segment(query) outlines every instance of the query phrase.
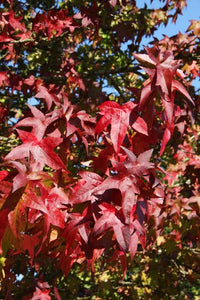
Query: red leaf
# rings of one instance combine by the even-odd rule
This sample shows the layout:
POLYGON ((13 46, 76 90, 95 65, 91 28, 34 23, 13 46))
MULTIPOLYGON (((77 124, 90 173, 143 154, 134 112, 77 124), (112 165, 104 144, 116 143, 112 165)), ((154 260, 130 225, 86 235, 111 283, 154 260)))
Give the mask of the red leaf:
POLYGON ((97 173, 83 171, 78 174, 81 176, 82 180, 78 182, 78 183, 74 188, 74 192, 71 197, 70 200, 73 203, 81 203, 87 201, 91 201, 91 198, 95 188, 101 184, 103 180, 97 173))
MULTIPOLYGON (((11 10, 10 9, 9 16, 9 24, 11 25, 14 30, 18 29, 23 32, 27 31, 26 30, 26 28, 23 23, 19 22, 22 18, 23 17, 15 17, 14 12, 11 10)), ((7 14, 9 13, 4 13, 4 15, 7 14)))
POLYGON ((150 55, 144 54, 137 54, 133 53, 133 55, 135 58, 136 59, 143 65, 146 67, 153 68, 155 68, 155 66, 157 62, 154 57, 152 60, 149 56, 150 55))
POLYGON ((4 209, 0 211, 0 218, 1 222, 0 231, 0 255, 2 255, 2 239, 5 231, 8 225, 8 217, 9 209, 4 209))
POLYGON ((27 174, 27 169, 25 165, 17 161, 12 161, 12 165, 17 169, 18 173, 14 178, 13 181, 13 192, 22 187, 26 185, 28 181, 27 174))
POLYGON ((44 217, 48 218, 48 222, 53 225, 62 228, 64 228, 65 223, 65 219, 66 213, 64 209, 65 208, 64 204, 65 205, 69 203, 69 200, 66 194, 62 189, 63 188, 53 187, 45 198, 46 207, 48 211, 47 215, 44 217))
POLYGON ((162 102, 165 110, 165 113, 166 125, 171 128, 172 132, 173 131, 174 125, 173 120, 174 122, 174 99, 172 98, 170 99, 166 94, 165 97, 166 98, 162 98, 162 102))
POLYGON ((37 287, 36 286, 36 291, 34 293, 32 298, 30 299, 33 300, 50 300, 52 299, 49 294, 50 292, 50 290, 44 290, 44 291, 40 289, 37 287))
POLYGON ((99 171, 97 170, 101 170, 101 172, 106 173, 106 172, 108 169, 108 163, 109 159, 113 157, 114 153, 113 148, 111 145, 107 144, 105 148, 99 153, 98 157, 92 157, 93 162, 94 166, 94 171, 97 172, 99 171))
POLYGON ((62 300, 61 296, 60 295, 57 287, 55 285, 54 287, 54 294, 57 300, 62 300))
POLYGON ((8 196, 9 192, 10 193, 12 189, 12 183, 7 181, 1 181, 0 184, 0 196, 3 196, 3 198, 8 196))
POLYGON ((125 103, 125 104, 121 106, 117 103, 111 101, 107 101, 100 105, 99 107, 103 116, 97 124, 95 131, 98 133, 102 132, 109 124, 111 125, 110 136, 110 137, 112 141, 115 152, 119 152, 121 144, 122 144, 126 134, 129 124, 129 120, 130 114, 134 107, 138 106, 137 105, 131 102, 125 103))
POLYGON ((11 151, 5 158, 6 160, 15 159, 13 160, 19 159, 23 159, 26 157, 28 157, 30 161, 32 159, 30 155, 31 153, 32 157, 33 155, 34 161, 32 164, 32 170, 38 171, 42 170, 45 165, 45 164, 56 170, 61 168, 66 169, 65 165, 63 163, 59 157, 59 156, 52 150, 62 142, 62 138, 49 136, 40 141, 37 140, 37 139, 32 133, 20 130, 17 130, 21 140, 22 140, 23 144, 18 146, 11 151))
POLYGON ((110 0, 109 2, 112 7, 115 7, 117 3, 117 0, 110 0))
POLYGON ((164 133, 161 146, 160 155, 160 157, 163 153, 165 149, 166 145, 167 144, 171 137, 171 133, 169 128, 166 128, 164 133))
POLYGON ((38 140, 41 140, 43 138, 45 131, 47 127, 50 123, 50 118, 46 118, 42 112, 35 107, 30 105, 28 105, 33 115, 33 117, 29 117, 25 118, 18 122, 15 126, 18 127, 25 126, 29 127, 33 127, 32 134, 36 136, 38 140))
POLYGON ((169 95, 171 94, 171 90, 172 74, 170 69, 166 69, 164 68, 160 65, 158 65, 156 69, 157 74, 156 75, 156 81, 155 85, 160 87, 163 93, 169 95))
POLYGON ((132 208, 136 203, 135 193, 139 193, 139 188, 136 184, 135 178, 133 178, 129 177, 129 174, 125 171, 119 174, 119 176, 117 175, 108 178, 93 190, 93 194, 97 196, 102 195, 101 199, 110 203, 114 203, 115 205, 120 204, 122 207, 123 214, 125 219, 125 223, 128 224, 130 223, 130 213, 132 209, 132 208), (112 190, 113 189, 114 191, 118 190, 120 191, 120 195, 121 197, 119 199, 119 193, 113 192, 115 193, 108 193, 108 192, 112 190), (108 200, 106 197, 107 192, 111 197, 108 200), (116 199, 112 197, 116 197, 117 195, 117 199, 116 199))
POLYGON ((135 121, 132 126, 136 131, 148 136, 148 127, 146 122, 139 116, 135 121))
POLYGON ((114 253, 113 257, 112 257, 111 261, 118 260, 118 259, 120 260, 123 274, 123 280, 126 274, 127 269, 126 254, 122 251, 116 250, 114 253))
POLYGON ((121 180, 119 188, 122 196, 122 206, 123 212, 125 219, 125 223, 128 224, 130 223, 130 217, 131 211, 137 200, 136 199, 135 194, 136 190, 132 180, 128 177, 125 177, 122 182, 122 180, 121 180))
POLYGON ((115 237, 118 243, 124 251, 128 248, 127 247, 124 235, 123 234, 123 229, 124 225, 121 221, 116 215, 116 212, 113 206, 109 205, 102 210, 103 214, 96 222, 93 230, 96 235, 102 234, 103 233, 110 228, 112 228, 115 234, 115 237))
POLYGON ((59 99, 55 94, 50 92, 45 86, 40 85, 38 89, 39 89, 38 93, 35 96, 35 97, 45 99, 47 106, 48 110, 49 109, 51 108, 53 101, 55 104, 59 103, 59 99))
POLYGON ((194 105, 194 103, 192 99, 187 91, 184 87, 179 81, 175 80, 172 81, 172 86, 173 90, 176 90, 183 94, 186 98, 188 98, 193 105, 194 105))
POLYGON ((149 149, 151 150, 148 150, 140 154, 137 159, 138 164, 140 164, 140 166, 144 166, 146 169, 150 169, 154 167, 154 164, 150 162, 149 161, 152 155, 153 151, 153 149, 149 149))
POLYGON ((133 174, 138 176, 145 175, 145 173, 148 173, 149 169, 150 169, 154 168, 154 164, 150 162, 149 161, 153 151, 153 149, 149 150, 146 151, 140 154, 136 160, 136 156, 129 150, 124 147, 121 147, 127 155, 129 159, 130 160, 124 161, 126 162, 121 163, 121 166, 124 166, 128 172, 128 173, 133 174))
POLYGON ((30 257, 30 263, 32 264, 34 258, 35 248, 39 244, 40 240, 40 239, 37 234, 31 236, 26 234, 23 234, 22 239, 22 246, 24 251, 27 250, 28 250, 30 257))
POLYGON ((24 84, 28 85, 29 86, 33 86, 35 82, 35 77, 32 75, 29 76, 29 77, 24 80, 24 84))
POLYGON ((99 107, 103 116, 99 121, 96 126, 95 132, 97 133, 101 133, 110 123, 111 121, 111 116, 113 111, 114 113, 115 109, 120 109, 120 105, 118 103, 111 101, 107 101, 100 105, 99 107))
POLYGON ((148 98, 149 99, 153 94, 154 90, 152 86, 151 82, 148 81, 150 80, 146 81, 143 85, 143 87, 141 92, 140 103, 140 107, 143 107, 145 104, 148 98))
POLYGON ((4 85, 5 83, 7 86, 8 82, 8 76, 6 71, 2 72, 0 72, 0 86, 4 85))
POLYGON ((137 250, 138 244, 138 236, 136 232, 134 232, 131 237, 130 240, 129 246, 129 250, 131 255, 131 258, 132 260, 137 250))
MULTIPOLYGON (((39 186, 38 188, 34 190, 30 188, 28 189, 27 189, 26 193, 23 197, 24 205, 26 205, 26 206, 34 209, 44 213, 48 214, 48 211, 46 205, 45 200, 43 195, 38 195, 35 193, 39 192, 39 186)), ((40 192, 41 194, 41 191, 40 192)))
POLYGON ((0 171, 0 181, 1 181, 6 178, 7 175, 9 174, 8 171, 4 170, 2 171, 0 171))

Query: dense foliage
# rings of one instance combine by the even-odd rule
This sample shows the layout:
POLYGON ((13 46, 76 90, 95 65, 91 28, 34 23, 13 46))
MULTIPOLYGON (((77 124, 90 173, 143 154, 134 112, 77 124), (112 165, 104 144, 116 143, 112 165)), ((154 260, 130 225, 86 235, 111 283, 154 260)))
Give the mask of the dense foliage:
POLYGON ((186 5, 186 0, 159 0, 160 8, 154 9, 133 0, 59 1, 49 0, 38 1, 2 0, 0 4, 0 148, 1 152, 0 191, 0 299, 7 299, 93 299, 196 299, 200 296, 199 226, 200 222, 200 126, 200 100, 197 89, 191 84, 199 75, 199 59, 200 21, 192 20, 187 32, 171 37, 164 36, 162 40, 153 39, 158 26, 175 21, 186 5), (151 37, 153 43, 144 49, 145 37, 151 37))

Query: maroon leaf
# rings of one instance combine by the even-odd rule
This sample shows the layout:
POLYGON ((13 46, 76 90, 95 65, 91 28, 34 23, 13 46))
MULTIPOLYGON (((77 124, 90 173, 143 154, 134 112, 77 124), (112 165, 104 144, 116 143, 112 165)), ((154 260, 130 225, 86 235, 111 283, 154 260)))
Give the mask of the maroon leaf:
POLYGON ((22 241, 22 246, 24 251, 27 250, 28 250, 30 257, 30 263, 32 264, 34 257, 35 251, 35 247, 38 246, 38 245, 40 241, 39 235, 37 234, 36 234, 32 236, 25 234, 23 234, 22 241))
POLYGON ((2 256, 2 239, 6 229, 8 225, 8 217, 9 209, 3 209, 5 210, 1 210, 0 213, 1 226, 0 227, 0 253, 2 256))

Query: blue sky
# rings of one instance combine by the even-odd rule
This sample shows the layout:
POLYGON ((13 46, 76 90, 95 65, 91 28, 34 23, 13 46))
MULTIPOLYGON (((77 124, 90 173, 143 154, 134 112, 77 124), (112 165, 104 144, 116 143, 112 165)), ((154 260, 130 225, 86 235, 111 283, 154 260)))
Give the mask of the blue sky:
MULTIPOLYGON (((189 20, 196 19, 196 20, 200 20, 200 0, 187 0, 187 5, 188 6, 183 9, 182 15, 179 15, 177 20, 176 23, 169 22, 168 26, 161 25, 157 31, 157 32, 153 35, 159 39, 162 39, 164 34, 170 37, 180 32, 184 33, 186 31, 190 24, 189 20)), ((137 5, 141 7, 143 7, 145 2, 146 3, 148 7, 157 8, 161 7, 164 4, 158 0, 154 0, 152 4, 150 4, 150 0, 137 0, 137 5)), ((198 88, 200 87, 200 83, 198 78, 192 83, 198 88)), ((103 89, 108 92, 112 92, 116 93, 115 89, 106 87, 103 89)), ((146 47, 148 44, 152 39, 145 38, 143 43, 146 47)), ((32 100, 35 104, 35 99, 31 98, 28 102, 32 104, 32 100)))
MULTIPOLYGON (((200 20, 200 0, 187 0, 187 7, 183 8, 182 15, 179 15, 177 20, 176 23, 174 23, 170 22, 166 28, 164 25, 160 26, 156 34, 155 35, 158 39, 162 39, 163 38, 163 34, 170 36, 169 37, 174 35, 178 33, 179 31, 183 33, 186 31, 190 24, 189 20, 196 19, 196 20, 200 20)), ((138 0, 136 4, 142 7, 143 7, 144 3, 146 3, 148 7, 151 6, 152 8, 156 8, 161 7, 159 6, 163 3, 157 0, 154 0, 152 4, 150 6, 150 0, 138 0)))
POLYGON ((200 0, 189 0, 187 1, 188 5, 183 10, 182 15, 179 15, 179 16, 176 23, 170 24, 165 28, 166 27, 162 28, 159 29, 158 38, 162 38, 162 33, 166 34, 169 36, 171 36, 178 33, 179 31, 184 33, 186 31, 190 24, 189 20, 195 19, 198 20, 200 19, 200 0))
MULTIPOLYGON (((200 20, 200 0, 187 0, 187 6, 183 9, 182 13, 183 14, 178 16, 176 23, 169 22, 168 26, 161 25, 157 31, 154 35, 156 37, 160 40, 163 38, 163 34, 169 36, 169 37, 178 34, 179 32, 184 33, 185 33, 187 29, 190 25, 190 20, 200 20)), ((150 4, 150 0, 137 0, 137 5, 141 7, 144 7, 144 3, 146 3, 148 7, 157 8, 161 7, 163 3, 158 0, 154 0, 152 4, 150 4)), ((199 78, 196 78, 193 82, 193 87, 194 85, 196 89, 200 89, 200 82, 199 78)), ((145 38, 144 37, 142 45, 146 47, 151 40, 152 42, 152 38, 145 38)))

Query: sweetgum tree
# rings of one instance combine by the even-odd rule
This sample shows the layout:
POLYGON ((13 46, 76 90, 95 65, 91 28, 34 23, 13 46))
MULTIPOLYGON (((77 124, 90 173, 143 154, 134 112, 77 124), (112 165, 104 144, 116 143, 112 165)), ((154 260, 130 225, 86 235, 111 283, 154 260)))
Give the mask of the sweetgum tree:
POLYGON ((0 202, 0 265, 1 299, 74 299, 81 296, 90 299, 179 299, 193 299, 199 296, 199 260, 200 172, 199 123, 200 117, 198 91, 191 83, 199 76, 199 52, 200 22, 192 20, 187 32, 171 37, 164 36, 162 40, 152 39, 159 25, 175 21, 186 5, 186 0, 160 0, 160 8, 154 9, 133 0, 62 1, 46 0, 40 1, 0 0, 0 59, 1 63, 0 80, 0 137, 1 141, 0 202), (145 37, 152 37, 151 46, 143 47, 145 37), (92 280, 86 273, 91 273, 92 280), (122 274, 116 275, 122 269, 122 274))

